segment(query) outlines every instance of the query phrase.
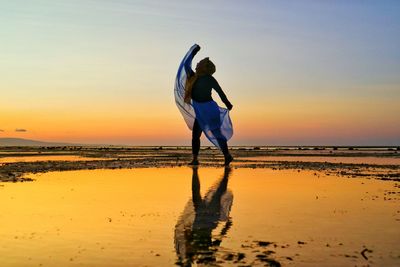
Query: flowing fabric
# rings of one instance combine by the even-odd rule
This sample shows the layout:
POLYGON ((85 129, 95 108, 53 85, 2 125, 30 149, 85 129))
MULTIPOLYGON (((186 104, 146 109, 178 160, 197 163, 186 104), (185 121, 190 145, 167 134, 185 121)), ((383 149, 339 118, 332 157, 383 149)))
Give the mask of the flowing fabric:
POLYGON ((185 90, 185 85, 189 75, 193 74, 191 67, 194 55, 199 46, 195 44, 189 50, 183 59, 179 66, 176 78, 174 92, 176 104, 182 115, 189 129, 192 130, 194 122, 197 119, 201 128, 209 140, 217 147, 221 149, 218 140, 223 140, 227 141, 233 136, 233 128, 231 120, 229 116, 229 110, 225 108, 219 107, 215 101, 201 102, 197 102, 192 100, 190 104, 184 102, 185 90))
POLYGON ((185 85, 189 75, 190 75, 189 70, 190 72, 195 49, 199 46, 193 45, 184 57, 179 66, 176 78, 174 91, 175 99, 176 104, 182 115, 186 123, 190 130, 192 130, 195 119, 195 113, 192 105, 184 102, 185 90, 185 85))
POLYGON ((215 101, 201 102, 197 102, 192 100, 192 104, 195 111, 196 118, 201 128, 205 134, 208 139, 216 146, 220 148, 219 140, 228 141, 232 137, 233 133, 232 123, 229 116, 229 112, 226 108, 219 107, 215 101))

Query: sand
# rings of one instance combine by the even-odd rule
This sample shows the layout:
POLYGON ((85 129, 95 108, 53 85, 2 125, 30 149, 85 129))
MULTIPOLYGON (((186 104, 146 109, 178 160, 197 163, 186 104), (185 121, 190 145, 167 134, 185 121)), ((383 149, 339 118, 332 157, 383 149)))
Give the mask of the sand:
POLYGON ((223 168, 223 158, 218 150, 205 147, 200 152, 200 167, 193 169, 186 164, 191 160, 191 150, 187 147, 1 147, 0 152, 0 215, 2 222, 0 249, 1 255, 8 255, 0 260, 0 265, 11 266, 171 266, 175 265, 186 266, 192 264, 209 266, 400 266, 400 209, 400 157, 398 148, 298 147, 234 147, 231 151, 235 159, 229 169, 223 168), (214 186, 225 184, 225 189, 216 204, 208 205, 207 199, 221 191, 214 186), (198 184, 198 197, 202 202, 195 205, 193 201, 198 184), (223 178, 214 179, 224 173, 223 178), (32 183, 15 184, 28 181, 32 183))
MULTIPOLYGON (((2 147, 0 151, 0 181, 7 182, 30 181, 28 173, 42 173, 52 171, 63 171, 72 170, 95 169, 141 168, 156 167, 177 167, 186 165, 191 159, 191 150, 187 147, 2 147)), ((399 149, 394 147, 379 148, 369 147, 275 147, 234 147, 230 150, 235 159, 231 166, 235 168, 264 168, 279 169, 314 170, 316 175, 324 174, 351 177, 362 177, 386 180, 400 180, 400 158, 399 149)), ((202 149, 200 155, 201 166, 208 167, 223 166, 223 158, 218 150, 208 147, 202 149)))

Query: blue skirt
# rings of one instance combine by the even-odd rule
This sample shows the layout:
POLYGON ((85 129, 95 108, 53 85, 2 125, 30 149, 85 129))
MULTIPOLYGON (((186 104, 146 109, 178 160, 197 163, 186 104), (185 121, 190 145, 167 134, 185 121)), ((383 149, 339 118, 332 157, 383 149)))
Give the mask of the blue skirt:
POLYGON ((229 111, 225 108, 219 107, 215 101, 201 102, 197 102, 192 99, 192 105, 194 109, 195 113, 195 117, 206 136, 216 147, 221 148, 219 144, 218 139, 222 140, 227 141, 232 137, 233 133, 233 128, 231 120, 229 116, 229 111))

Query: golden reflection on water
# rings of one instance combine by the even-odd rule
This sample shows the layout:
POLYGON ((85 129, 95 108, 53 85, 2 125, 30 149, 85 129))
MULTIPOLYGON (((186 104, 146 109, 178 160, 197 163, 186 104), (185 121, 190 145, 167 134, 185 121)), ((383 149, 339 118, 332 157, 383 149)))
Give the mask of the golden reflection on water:
MULTIPOLYGON (((38 180, 28 183, 2 183, 0 187, 0 266, 172 266, 176 262, 189 263, 207 255, 212 262, 224 260, 222 253, 244 253, 247 264, 261 264, 252 251, 251 243, 259 240, 275 242, 273 257, 284 265, 340 266, 359 265, 396 266, 400 261, 400 240, 399 183, 355 178, 351 179, 318 175, 308 171, 297 172, 292 170, 245 169, 201 168, 197 169, 185 168, 159 168, 54 172, 34 176, 38 180), (359 255, 364 248, 372 250, 367 261, 359 255)), ((223 265, 230 263, 225 259, 223 265)))
POLYGON ((85 157, 74 155, 45 155, 43 156, 26 156, 20 157, 22 156, 14 157, 0 157, 0 164, 5 163, 22 162, 26 162, 47 161, 81 161, 100 160, 104 160, 104 158, 85 157))
POLYGON ((188 202, 175 227, 175 247, 178 257, 178 264, 186 266, 190 266, 193 263, 205 263, 209 264, 217 262, 215 253, 222 241, 222 239, 227 233, 232 223, 229 216, 233 200, 233 195, 231 191, 227 189, 228 181, 231 170, 229 167, 225 168, 222 178, 208 190, 204 197, 201 196, 200 189, 200 180, 197 167, 193 167, 192 182, 192 197, 188 202), (217 227, 220 222, 224 222, 224 225, 217 235, 211 233, 217 227))

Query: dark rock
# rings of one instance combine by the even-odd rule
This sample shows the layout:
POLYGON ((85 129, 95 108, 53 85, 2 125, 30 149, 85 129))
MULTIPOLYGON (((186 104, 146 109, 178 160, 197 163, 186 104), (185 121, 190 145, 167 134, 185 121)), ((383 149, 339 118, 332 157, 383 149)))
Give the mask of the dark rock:
POLYGON ((263 247, 268 246, 272 244, 272 242, 264 241, 258 241, 257 243, 258 245, 263 247))
POLYGON ((370 253, 374 252, 373 251, 366 248, 362 250, 361 253, 362 257, 367 260, 368 260, 368 257, 364 254, 368 252, 370 253))
POLYGON ((245 254, 244 253, 240 253, 240 251, 237 256, 237 260, 240 261, 245 258, 245 254))
POLYGON ((224 260, 231 261, 234 259, 234 254, 230 253, 229 253, 223 256, 223 258, 224 260))

